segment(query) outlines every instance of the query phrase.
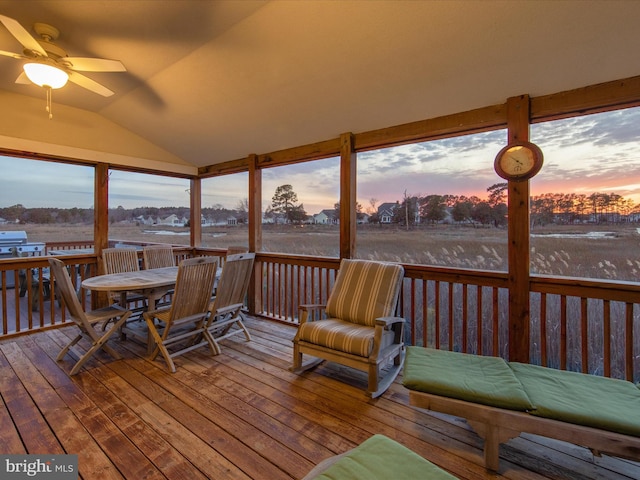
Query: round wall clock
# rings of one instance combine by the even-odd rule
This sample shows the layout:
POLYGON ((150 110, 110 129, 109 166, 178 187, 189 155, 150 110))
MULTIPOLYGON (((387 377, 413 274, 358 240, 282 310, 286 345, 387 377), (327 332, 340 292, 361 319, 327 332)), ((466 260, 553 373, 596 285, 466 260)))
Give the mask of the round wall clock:
POLYGON ((517 141, 511 143, 502 149, 497 155, 494 164, 494 168, 497 174, 504 179, 513 181, 524 180, 531 178, 539 172, 543 163, 543 154, 540 148, 536 145, 527 141, 517 141))

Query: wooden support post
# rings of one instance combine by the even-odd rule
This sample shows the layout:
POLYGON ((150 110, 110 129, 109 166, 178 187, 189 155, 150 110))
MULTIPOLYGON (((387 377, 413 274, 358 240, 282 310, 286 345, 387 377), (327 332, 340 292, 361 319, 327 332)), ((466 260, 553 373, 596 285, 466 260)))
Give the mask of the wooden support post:
MULTIPOLYGON (((529 180, 508 181, 508 246, 509 320, 509 360, 528 363, 530 355, 529 349, 530 335, 530 287, 530 255, 529 198, 530 194, 529 185, 529 180)), ((508 143, 518 140, 529 141, 529 122, 530 110, 528 94, 523 96, 508 98, 507 105, 508 143)))
MULTIPOLYGON (((100 163, 95 166, 94 189, 94 203, 95 207, 94 216, 94 252, 98 258, 101 258, 102 250, 108 247, 108 187, 109 177, 108 164, 100 163)), ((101 267, 99 264, 98 269, 101 274, 101 267)))
POLYGON ((201 209, 202 198, 201 191, 201 178, 192 178, 190 181, 190 243, 191 247, 200 247, 202 240, 201 209))
POLYGON ((356 179, 357 155, 355 152, 353 135, 350 133, 345 133, 340 136, 340 217, 340 258, 354 258, 356 251, 356 179))
MULTIPOLYGON (((257 168, 258 159, 257 155, 253 154, 248 156, 248 180, 249 186, 248 211, 248 240, 250 252, 259 252, 262 248, 262 180, 261 169, 257 168)), ((249 284, 247 300, 249 313, 254 314, 258 313, 262 307, 260 301, 261 284, 262 280, 261 276, 262 266, 261 262, 256 260, 254 264, 254 270, 253 281, 249 284)))
MULTIPOLYGON (((100 163, 95 166, 94 181, 94 252, 98 260, 97 269, 99 274, 104 274, 103 267, 101 260, 102 255, 102 250, 109 247, 108 218, 108 211, 109 169, 107 164, 100 163)), ((106 293, 101 293, 93 292, 91 298, 91 308, 94 309, 104 306, 109 302, 106 293)))

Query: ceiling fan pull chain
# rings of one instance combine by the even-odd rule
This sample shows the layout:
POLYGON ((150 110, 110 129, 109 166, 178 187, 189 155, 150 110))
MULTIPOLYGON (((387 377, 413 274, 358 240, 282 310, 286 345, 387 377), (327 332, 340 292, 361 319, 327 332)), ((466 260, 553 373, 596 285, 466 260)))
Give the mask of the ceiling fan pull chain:
POLYGON ((46 102, 47 102, 46 106, 46 110, 48 113, 49 119, 52 119, 53 115, 52 114, 52 88, 48 86, 45 86, 46 94, 46 102))

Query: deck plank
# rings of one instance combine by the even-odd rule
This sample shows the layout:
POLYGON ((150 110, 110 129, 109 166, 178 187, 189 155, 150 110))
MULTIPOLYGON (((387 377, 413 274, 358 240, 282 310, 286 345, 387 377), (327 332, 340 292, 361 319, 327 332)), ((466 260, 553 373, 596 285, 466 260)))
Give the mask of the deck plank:
MULTIPOLYGON (((79 465, 79 472, 84 478, 125 479, 111 460, 117 456, 110 458, 104 453, 99 443, 99 437, 104 434, 108 420, 99 426, 95 432, 85 429, 81 421, 78 417, 81 413, 74 410, 73 405, 69 406, 28 358, 24 350, 14 341, 10 344, 0 346, 7 359, 37 406, 43 418, 54 432, 57 439, 64 449, 64 453, 75 453, 92 460, 79 465)), ((39 453, 51 453, 46 451, 39 453)))
MULTIPOLYGON (((11 394, 17 393, 14 389, 22 387, 17 385, 16 379, 12 370, 3 354, 0 351, 0 392, 4 392, 0 412, 0 431, 3 433, 0 436, 0 451, 21 454, 28 453, 22 440, 9 407, 12 402, 12 398, 17 398, 11 394)), ((19 400, 16 404, 19 404, 19 400)))
POLYGON ((182 480, 212 478, 247 479, 299 479, 321 460, 348 450, 375 433, 384 433, 462 479, 640 479, 640 464, 610 457, 594 458, 587 449, 525 434, 501 447, 500 473, 490 473, 483 468, 482 441, 463 419, 411 408, 400 377, 382 397, 372 400, 365 395, 366 374, 328 363, 300 376, 290 371, 294 328, 290 325, 249 318, 252 342, 238 336, 222 341, 222 354, 213 357, 205 348, 177 358, 177 372, 169 375, 161 357, 152 362, 146 359, 146 347, 133 341, 111 341, 124 358, 117 361, 102 351, 95 355, 76 377, 67 374, 89 345, 82 341, 60 362, 54 361, 62 346, 76 334, 73 326, 0 341, 0 427, 3 431, 0 448, 8 453, 78 453, 81 478, 134 478, 182 480))

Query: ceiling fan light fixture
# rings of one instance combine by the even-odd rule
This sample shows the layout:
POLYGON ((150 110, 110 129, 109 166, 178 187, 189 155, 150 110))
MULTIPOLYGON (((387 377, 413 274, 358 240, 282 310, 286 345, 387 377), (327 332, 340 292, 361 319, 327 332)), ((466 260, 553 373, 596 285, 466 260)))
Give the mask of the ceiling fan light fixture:
POLYGON ((59 68, 45 63, 38 63, 32 62, 24 64, 23 68, 30 81, 39 86, 44 87, 49 87, 53 89, 57 89, 62 87, 67 83, 69 76, 68 74, 59 68))

